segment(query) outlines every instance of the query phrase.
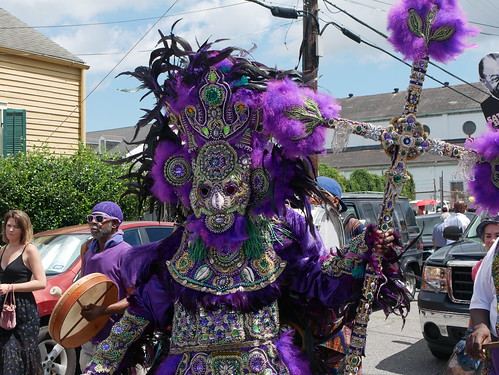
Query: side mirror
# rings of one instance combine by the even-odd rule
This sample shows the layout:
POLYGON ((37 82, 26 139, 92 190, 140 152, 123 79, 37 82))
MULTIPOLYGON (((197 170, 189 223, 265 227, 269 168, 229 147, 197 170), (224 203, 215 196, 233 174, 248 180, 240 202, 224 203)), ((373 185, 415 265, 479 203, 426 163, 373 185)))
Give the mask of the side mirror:
POLYGON ((444 238, 452 241, 456 241, 460 239, 463 233, 462 229, 460 227, 456 226, 449 226, 445 228, 444 227, 443 236, 444 238))

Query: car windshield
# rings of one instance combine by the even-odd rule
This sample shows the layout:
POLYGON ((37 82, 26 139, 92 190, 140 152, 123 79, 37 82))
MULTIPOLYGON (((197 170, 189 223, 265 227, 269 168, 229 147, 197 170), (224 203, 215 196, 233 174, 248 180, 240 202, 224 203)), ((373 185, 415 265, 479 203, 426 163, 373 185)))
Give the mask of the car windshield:
POLYGON ((476 213, 465 212, 465 214, 470 220, 470 224, 467 229, 466 234, 466 238, 473 239, 477 240, 475 241, 480 241, 477 234, 476 230, 481 221, 482 217, 475 214, 476 213))
POLYGON ((416 217, 416 220, 420 229, 422 230, 422 234, 425 235, 432 235, 434 227, 441 222, 441 220, 440 215, 434 215, 436 216, 430 215, 421 215, 416 217))
POLYGON ((80 254, 80 248, 83 243, 91 237, 89 234, 60 234, 58 235, 51 235, 35 237, 33 242, 40 252, 43 267, 47 276, 59 274, 67 270, 76 260, 80 254))

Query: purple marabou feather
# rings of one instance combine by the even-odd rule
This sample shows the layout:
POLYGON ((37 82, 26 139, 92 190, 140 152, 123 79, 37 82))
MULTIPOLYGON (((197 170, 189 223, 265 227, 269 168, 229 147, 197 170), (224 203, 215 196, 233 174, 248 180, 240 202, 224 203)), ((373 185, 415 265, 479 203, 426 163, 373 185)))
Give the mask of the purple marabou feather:
POLYGON ((301 120, 290 118, 285 112, 293 107, 304 107, 304 101, 307 97, 313 99, 319 104, 322 117, 329 118, 337 116, 340 108, 332 97, 317 93, 310 89, 301 87, 287 78, 286 80, 269 82, 263 100, 263 122, 264 132, 275 137, 278 142, 283 148, 283 154, 292 160, 298 157, 303 158, 315 153, 320 153, 324 151, 324 147, 326 128, 318 126, 311 135, 307 135, 305 125, 301 120), (296 138, 304 138, 297 141, 296 138))
POLYGON ((279 355, 288 368, 292 375, 307 375, 311 374, 309 363, 304 354, 293 343, 293 332, 295 332, 291 330, 282 334, 276 345, 279 355))
POLYGON ((239 248, 243 241, 249 238, 246 228, 247 223, 245 217, 236 213, 235 222, 227 231, 217 234, 209 231, 204 224, 204 215, 200 218, 196 218, 193 214, 188 218, 186 226, 187 230, 192 233, 189 240, 194 241, 197 237, 201 237, 206 247, 214 247, 218 249, 227 249, 227 245, 231 249, 235 250, 239 248))
POLYGON ((154 182, 151 191, 161 202, 173 203, 177 203, 179 198, 184 206, 190 207, 190 202, 189 195, 192 185, 192 181, 187 181, 183 186, 172 186, 166 179, 164 173, 164 167, 165 163, 170 156, 182 157, 187 161, 187 165, 191 164, 189 156, 182 145, 178 145, 165 141, 158 144, 154 158, 154 162, 150 172, 154 182))
POLYGON ((391 32, 389 39, 395 49, 404 55, 405 59, 410 60, 418 60, 428 55, 433 59, 443 62, 453 60, 467 48, 475 46, 474 44, 468 44, 467 39, 479 33, 478 29, 467 24, 467 20, 456 0, 403 0, 391 8, 388 17, 388 28, 391 32), (432 33, 440 27, 445 26, 450 26, 455 30, 454 34, 446 41, 432 41, 427 49, 426 41, 422 38, 415 35, 410 29, 408 25, 409 13, 409 9, 414 9, 424 23, 427 13, 436 5, 438 8, 437 16, 431 30, 432 33))
MULTIPOLYGON (((487 211, 492 215, 496 215, 499 210, 499 200, 493 198, 498 196, 499 190, 493 182, 493 172, 490 163, 477 163, 474 168, 475 180, 467 182, 475 200, 473 204, 477 209, 478 212, 487 211)), ((495 131, 489 123, 489 130, 473 140, 466 143, 466 147, 474 150, 480 155, 484 156, 487 161, 491 162, 499 157, 499 131, 495 131)))

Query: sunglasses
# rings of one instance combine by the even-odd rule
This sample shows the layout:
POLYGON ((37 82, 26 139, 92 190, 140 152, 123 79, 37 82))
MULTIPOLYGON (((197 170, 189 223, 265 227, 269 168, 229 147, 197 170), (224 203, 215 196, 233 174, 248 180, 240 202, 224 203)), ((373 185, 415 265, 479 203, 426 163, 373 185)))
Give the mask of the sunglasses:
POLYGON ((92 223, 94 220, 98 223, 101 223, 108 220, 119 220, 118 218, 106 215, 104 215, 100 214, 96 215, 91 214, 86 217, 88 223, 92 223))

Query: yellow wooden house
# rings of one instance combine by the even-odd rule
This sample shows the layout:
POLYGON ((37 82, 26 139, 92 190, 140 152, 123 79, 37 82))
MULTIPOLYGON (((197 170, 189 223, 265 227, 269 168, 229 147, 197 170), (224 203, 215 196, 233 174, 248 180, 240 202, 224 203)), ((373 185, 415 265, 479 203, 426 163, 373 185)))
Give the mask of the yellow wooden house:
POLYGON ((38 146, 46 145, 53 152, 63 154, 71 153, 76 150, 79 142, 85 142, 85 72, 89 67, 85 62, 5 10, 0 7, 0 112, 1 130, 0 155, 6 155, 38 146))

